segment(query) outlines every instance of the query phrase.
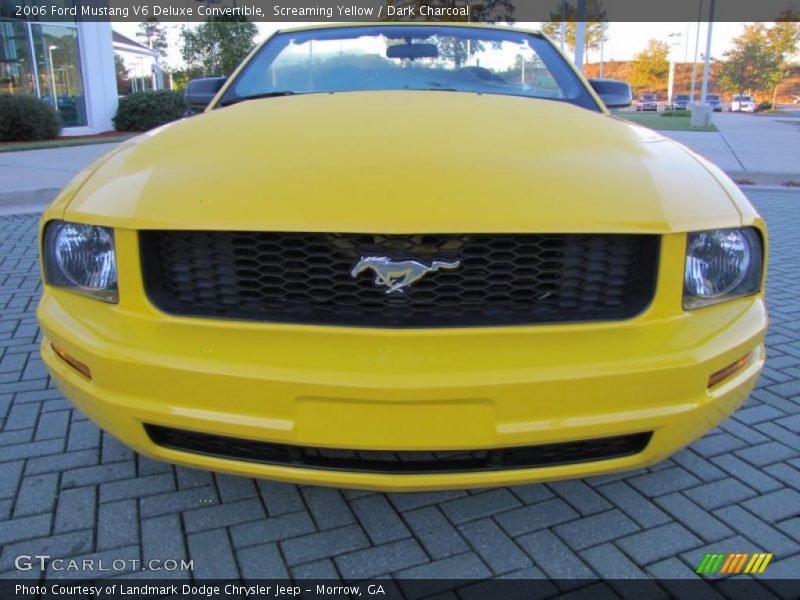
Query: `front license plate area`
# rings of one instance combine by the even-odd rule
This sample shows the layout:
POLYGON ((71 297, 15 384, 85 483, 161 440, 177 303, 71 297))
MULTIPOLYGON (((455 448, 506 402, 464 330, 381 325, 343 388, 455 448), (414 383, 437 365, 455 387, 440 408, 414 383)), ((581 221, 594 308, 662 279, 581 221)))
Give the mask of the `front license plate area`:
POLYGON ((358 449, 413 450, 469 449, 492 446, 496 439, 494 407, 490 401, 479 399, 451 401, 401 401, 383 402, 304 397, 297 400, 295 431, 299 443, 314 446, 329 446, 358 449))

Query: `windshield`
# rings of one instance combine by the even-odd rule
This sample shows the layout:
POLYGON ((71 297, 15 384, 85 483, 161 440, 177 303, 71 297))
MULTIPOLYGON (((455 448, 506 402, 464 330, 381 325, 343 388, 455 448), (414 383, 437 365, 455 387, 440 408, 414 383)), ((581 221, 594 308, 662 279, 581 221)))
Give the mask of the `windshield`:
POLYGON ((675 98, 678 100, 684 101, 685 100, 689 100, 689 96, 687 95, 679 95, 675 98))
POLYGON ((573 71, 547 40, 538 36, 516 31, 452 26, 382 25, 303 30, 276 34, 259 50, 228 89, 218 105, 223 106, 251 98, 292 94, 387 90, 432 90, 522 96, 570 102, 594 110, 601 110, 573 71))
POLYGON ((640 100, 647 101, 651 101, 656 99, 656 96, 654 95, 642 95, 641 97, 640 95, 640 100))
POLYGON ((749 96, 734 96, 733 100, 736 101, 751 101, 751 97, 749 96))
POLYGON ((716 101, 720 99, 721 98, 717 95, 712 95, 710 94, 706 96, 708 100, 716 101))

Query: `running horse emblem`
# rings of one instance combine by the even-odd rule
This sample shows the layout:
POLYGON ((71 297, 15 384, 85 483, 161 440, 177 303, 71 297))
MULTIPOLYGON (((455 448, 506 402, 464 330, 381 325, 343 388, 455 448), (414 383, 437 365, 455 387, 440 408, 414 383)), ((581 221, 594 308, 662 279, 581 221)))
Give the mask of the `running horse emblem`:
POLYGON ((428 265, 416 260, 395 261, 387 257, 381 256, 367 256, 361 258, 352 269, 351 276, 355 278, 364 271, 370 269, 375 273, 375 285, 386 287, 385 294, 403 293, 405 288, 419 280, 428 273, 437 271, 441 269, 456 269, 460 264, 461 260, 434 260, 428 265))

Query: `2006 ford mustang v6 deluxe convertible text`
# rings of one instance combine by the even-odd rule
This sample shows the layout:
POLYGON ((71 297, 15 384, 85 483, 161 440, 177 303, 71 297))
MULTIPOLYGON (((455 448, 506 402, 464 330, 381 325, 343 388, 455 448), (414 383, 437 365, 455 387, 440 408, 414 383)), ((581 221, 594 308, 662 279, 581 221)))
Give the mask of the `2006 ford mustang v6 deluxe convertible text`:
POLYGON ((296 482, 389 490, 411 490, 496 485, 585 476, 652 465, 687 445, 742 405, 764 364, 766 233, 764 223, 739 190, 720 170, 678 144, 610 115, 600 97, 631 96, 623 82, 586 81, 544 36, 501 27, 420 23, 311 27, 278 32, 253 52, 228 81, 201 80, 190 86, 189 103, 206 86, 218 91, 203 113, 132 139, 81 172, 45 213, 40 226, 45 290, 37 311, 43 331, 42 355, 58 387, 98 425, 143 454, 183 465, 296 482))

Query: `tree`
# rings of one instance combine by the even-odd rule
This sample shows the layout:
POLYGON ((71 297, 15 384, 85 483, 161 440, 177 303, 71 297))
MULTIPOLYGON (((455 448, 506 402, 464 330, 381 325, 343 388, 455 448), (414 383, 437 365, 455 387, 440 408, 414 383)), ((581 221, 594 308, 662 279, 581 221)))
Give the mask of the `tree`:
POLYGON ((189 82, 194 79, 203 77, 203 72, 201 68, 197 67, 191 67, 184 69, 176 69, 170 72, 173 86, 172 89, 179 90, 184 90, 189 82))
POLYGON ((635 88, 643 88, 650 89, 665 81, 669 74, 669 48, 668 43, 651 38, 643 51, 639 53, 635 56, 632 78, 632 83, 635 88))
POLYGON ((469 59, 471 55, 483 49, 483 45, 478 42, 473 42, 468 45, 466 41, 448 37, 437 40, 438 52, 439 57, 453 62, 456 68, 460 67, 469 59))
MULTIPOLYGON (((562 0, 556 11, 551 12, 550 21, 544 24, 542 28, 543 32, 557 42, 561 42, 561 22, 565 21, 565 29, 564 42, 571 52, 575 52, 576 34, 577 8, 565 0, 562 0)), ((586 56, 590 50, 599 50, 604 34, 604 23, 606 15, 600 0, 586 0, 586 24, 584 42, 584 51, 586 56)))
POLYGON ((254 46, 254 41, 259 29, 255 24, 239 17, 214 18, 192 29, 184 28, 181 33, 182 41, 181 55, 190 68, 199 68, 205 76, 229 76, 254 46))
POLYGON ((772 27, 767 30, 766 35, 772 49, 780 58, 782 62, 788 62, 798 51, 800 43, 800 20, 797 14, 787 11, 782 14, 772 27))
POLYGON ((162 57, 166 55, 166 50, 168 46, 166 32, 163 28, 163 25, 153 18, 148 21, 139 24, 139 30, 136 34, 136 37, 142 39, 145 45, 152 50, 157 51, 162 57))
MULTIPOLYGON (((470 14, 468 18, 460 16, 444 17, 440 21, 470 21, 488 23, 494 23, 499 21, 514 23, 514 0, 484 0, 470 5, 470 14)), ((478 41, 470 42, 450 37, 436 40, 439 57, 453 62, 457 68, 467 62, 471 56, 484 50, 486 46, 478 41)), ((397 8, 413 7, 416 15, 420 15, 422 6, 448 8, 463 7, 463 0, 385 0, 397 8)), ((395 21, 406 20, 401 16, 385 17, 386 20, 395 21)), ((388 45, 392 45, 395 41, 389 41, 388 45)))
POLYGON ((483 2, 471 7, 470 20, 476 22, 486 22, 493 23, 500 22, 513 23, 515 10, 513 0, 483 0, 483 2))
POLYGON ((773 88, 783 78, 783 53, 773 45, 766 27, 763 23, 755 23, 745 26, 743 33, 733 41, 733 47, 724 53, 725 58, 720 67, 718 81, 722 89, 738 94, 764 92, 773 88))
POLYGON ((122 95, 129 92, 130 86, 128 71, 121 56, 115 52, 114 55, 115 69, 118 94, 122 95))
MULTIPOLYGON (((480 3, 470 4, 470 12, 469 21, 488 23, 494 23, 499 21, 514 23, 514 0, 484 0, 480 3)), ((471 56, 485 49, 483 44, 479 42, 468 43, 464 40, 451 38, 437 40, 438 51, 440 57, 451 61, 458 67, 467 62, 471 56)), ((463 0, 386 0, 397 8, 412 7, 417 15, 421 14, 421 6, 440 7, 456 7, 463 6, 463 0)), ((465 17, 443 17, 441 21, 465 21, 465 17)), ((387 20, 404 20, 403 16, 386 17, 387 20)))
MULTIPOLYGON (((795 53, 797 53, 800 42, 800 25, 796 14, 788 11, 780 16, 778 21, 768 30, 766 34, 773 52, 775 53, 780 63, 781 79, 786 78, 789 74, 789 62, 795 53)), ((773 90, 772 106, 775 106, 779 82, 775 83, 773 90)))
MULTIPOLYGON (((479 2, 468 3, 470 10, 468 18, 462 16, 444 17, 439 20, 446 21, 465 21, 495 23, 500 21, 510 23, 514 23, 514 0, 483 0, 479 2)), ((415 14, 420 15, 422 6, 432 7, 451 8, 464 6, 464 0, 386 0, 386 3, 398 8, 410 7, 415 9, 415 14)), ((406 20, 401 15, 392 17, 383 17, 388 21, 406 20)))

